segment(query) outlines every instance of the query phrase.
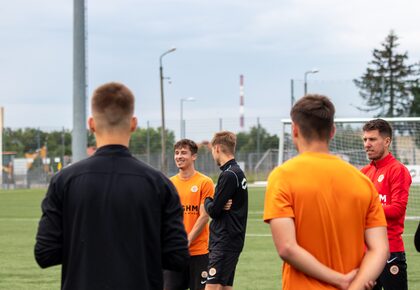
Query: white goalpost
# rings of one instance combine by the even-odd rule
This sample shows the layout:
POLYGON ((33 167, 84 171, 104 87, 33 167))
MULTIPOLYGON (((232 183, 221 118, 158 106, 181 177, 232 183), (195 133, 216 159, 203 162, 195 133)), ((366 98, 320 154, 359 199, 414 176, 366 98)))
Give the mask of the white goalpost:
MULTIPOLYGON (((413 182, 410 189, 409 199, 407 209, 407 218, 412 219, 420 219, 420 118, 414 117, 400 118, 382 118, 389 122, 393 129, 393 140, 391 146, 391 151, 395 157, 403 163, 409 170, 411 174, 413 182)), ((369 163, 363 147, 362 134, 362 128, 365 123, 374 118, 335 118, 336 133, 330 144, 330 149, 331 153, 339 156, 359 169, 369 163)), ((293 144, 291 136, 291 119, 283 119, 281 123, 279 149, 279 165, 298 154, 293 144)))

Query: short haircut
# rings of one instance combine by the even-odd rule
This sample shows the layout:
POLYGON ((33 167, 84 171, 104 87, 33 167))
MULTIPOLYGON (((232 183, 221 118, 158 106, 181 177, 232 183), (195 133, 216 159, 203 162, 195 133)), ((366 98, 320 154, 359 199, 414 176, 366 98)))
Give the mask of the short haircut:
POLYGON ((120 83, 112 82, 99 86, 94 92, 92 98, 92 113, 95 118, 99 120, 102 126, 109 127, 114 127, 129 126, 131 117, 133 116, 134 110, 134 95, 126 86, 120 83))
POLYGON ((221 147, 221 151, 226 154, 230 154, 234 155, 235 154, 236 142, 236 136, 233 132, 227 131, 220 131, 222 132, 215 133, 215 134, 211 142, 212 148, 216 145, 220 145, 221 147))
POLYGON ((174 146, 174 150, 179 149, 181 149, 187 147, 191 151, 192 155, 197 154, 198 150, 198 146, 197 145, 193 140, 187 139, 182 139, 177 142, 176 142, 174 146))
POLYGON ((334 106, 328 97, 322 95, 310 94, 303 97, 296 102, 291 111, 291 118, 294 123, 298 125, 302 135, 307 141, 320 140, 329 142, 334 126, 334 118, 335 110, 334 106))
POLYGON ((390 137, 391 140, 393 134, 391 125, 386 121, 382 119, 374 119, 369 121, 363 126, 363 131, 369 131, 378 130, 380 135, 383 137, 390 137))

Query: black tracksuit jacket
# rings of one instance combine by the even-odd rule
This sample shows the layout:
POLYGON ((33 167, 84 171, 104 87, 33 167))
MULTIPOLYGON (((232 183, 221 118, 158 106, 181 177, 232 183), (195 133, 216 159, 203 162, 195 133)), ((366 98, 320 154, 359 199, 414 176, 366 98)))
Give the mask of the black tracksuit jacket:
POLYGON ((210 238, 209 249, 212 251, 220 251, 241 252, 243 248, 244 244, 247 220, 248 206, 248 194, 246 177, 236 161, 232 159, 219 168, 223 171, 219 176, 214 195, 214 199, 208 197, 205 201, 205 208, 212 220, 210 224, 210 238), (233 199, 231 209, 227 211, 223 209, 224 206, 229 199, 233 199))
POLYGON ((132 156, 126 147, 119 145, 110 145, 99 148, 93 156, 64 168, 52 178, 45 198, 42 203, 42 215, 36 236, 35 259, 42 268, 62 264, 62 289, 137 289, 154 290, 163 288, 162 268, 176 270, 187 265, 189 257, 187 239, 182 220, 182 210, 177 192, 170 181, 162 174, 132 156))

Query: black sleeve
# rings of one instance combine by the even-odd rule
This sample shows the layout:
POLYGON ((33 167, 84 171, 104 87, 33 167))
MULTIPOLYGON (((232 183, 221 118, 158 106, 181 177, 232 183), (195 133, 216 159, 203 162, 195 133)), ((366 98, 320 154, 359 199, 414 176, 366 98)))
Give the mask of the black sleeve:
POLYGON ((34 251, 35 253, 35 258, 38 264, 42 268, 44 268, 60 264, 62 263, 62 247, 63 243, 62 236, 62 201, 58 192, 56 183, 54 177, 50 183, 46 196, 42 202, 41 206, 42 210, 42 216, 40 220, 36 237, 36 242, 34 251))
POLYGON ((178 194, 175 188, 170 181, 165 178, 164 199, 162 205, 162 261, 162 268, 170 270, 177 270, 186 267, 190 256, 189 257, 188 241, 183 222, 183 213, 178 194))
POLYGON ((206 212, 208 213, 211 218, 218 218, 222 214, 224 206, 230 198, 231 199, 236 190, 238 185, 237 183, 237 179, 234 173, 230 171, 224 171, 220 176, 217 184, 216 191, 214 195, 214 199, 207 197, 204 204, 206 212))
POLYGON ((417 251, 420 252, 420 222, 419 224, 415 234, 414 241, 415 246, 417 251))

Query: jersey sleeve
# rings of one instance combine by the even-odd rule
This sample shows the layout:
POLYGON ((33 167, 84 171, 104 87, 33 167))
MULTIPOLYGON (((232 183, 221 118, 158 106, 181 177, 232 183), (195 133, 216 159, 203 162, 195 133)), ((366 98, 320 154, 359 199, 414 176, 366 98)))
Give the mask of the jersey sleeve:
POLYGON ((384 209, 386 217, 391 220, 394 219, 399 219, 405 215, 408 200, 409 190, 411 183, 411 177, 407 169, 402 165, 400 165, 392 170, 390 181, 390 186, 389 188, 391 196, 391 201, 389 205, 384 205, 384 209))
POLYGON ((40 267, 44 268, 60 264, 62 263, 63 233, 62 224, 62 199, 60 194, 60 190, 57 184, 57 175, 51 181, 47 191, 46 195, 41 204, 42 212, 42 216, 39 223, 36 238, 35 251, 34 249, 35 258, 40 267))
POLYGON ((162 246, 162 265, 164 269, 173 270, 181 269, 187 265, 189 258, 188 243, 183 221, 183 213, 178 194, 174 186, 166 177, 161 177, 163 178, 161 186, 162 194, 163 198, 161 203, 162 209, 162 228, 161 232, 162 246))
POLYGON ((206 198, 208 197, 213 198, 215 189, 214 190, 214 185, 213 181, 209 178, 207 178, 203 181, 202 186, 202 192, 201 197, 200 204, 204 204, 206 198))
POLYGON ((385 214, 376 189, 372 182, 371 184, 370 182, 371 198, 371 202, 370 202, 368 211, 366 217, 365 228, 369 228, 381 226, 387 226, 387 223, 385 218, 385 214))
POLYGON ((225 171, 220 175, 214 196, 214 198, 207 197, 204 204, 206 212, 208 213, 211 218, 218 218, 222 214, 224 206, 230 198, 231 199, 236 190, 239 185, 236 175, 230 171, 225 171))
POLYGON ((290 217, 294 218, 293 201, 291 191, 288 185, 288 182, 283 173, 281 168, 277 168, 270 174, 265 195, 264 212, 263 218, 265 222, 269 222, 270 220, 275 218, 290 217))

